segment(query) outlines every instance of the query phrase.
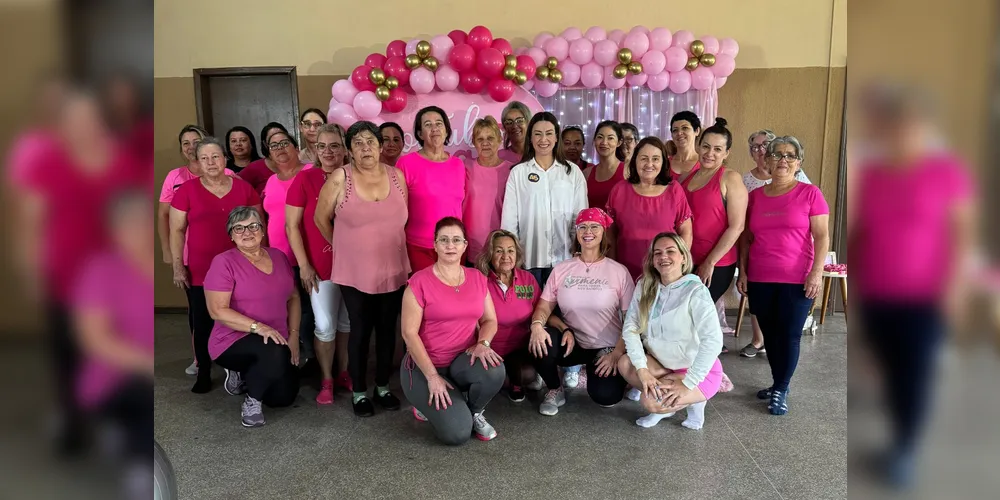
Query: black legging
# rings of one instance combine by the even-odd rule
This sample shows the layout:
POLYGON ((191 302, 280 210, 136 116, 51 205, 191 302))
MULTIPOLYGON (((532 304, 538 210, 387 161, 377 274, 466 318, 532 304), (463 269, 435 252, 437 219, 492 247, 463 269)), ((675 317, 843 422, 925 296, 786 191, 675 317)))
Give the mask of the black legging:
POLYGON ((585 364, 587 372, 587 392, 591 399, 599 405, 613 405, 621 401, 624 396, 627 383, 623 377, 619 374, 603 377, 596 375, 596 369, 599 349, 586 349, 576 345, 568 356, 564 356, 565 348, 561 344, 562 333, 551 327, 546 327, 553 345, 548 348, 548 354, 542 358, 533 358, 536 369, 550 390, 560 387, 562 382, 558 372, 559 365, 565 367, 585 364))
POLYGON ((76 381, 80 359, 80 349, 66 307, 56 302, 51 302, 46 307, 49 318, 49 322, 47 330, 52 367, 55 373, 55 390, 57 407, 65 426, 61 431, 58 444, 60 453, 76 453, 85 447, 84 425, 76 394, 76 381))
POLYGON ((186 289, 191 319, 195 353, 198 366, 198 378, 210 377, 212 362, 208 349, 209 338, 214 327, 214 321, 211 317, 208 310, 203 286, 191 286, 186 289))
POLYGON ((131 458, 149 461, 153 455, 150 445, 153 439, 154 426, 153 409, 153 400, 154 388, 151 380, 135 377, 115 390, 114 395, 101 405, 101 414, 106 417, 116 422, 124 428, 127 438, 128 452, 131 458))
POLYGON ((709 289, 711 298, 714 304, 730 289, 738 265, 735 263, 727 266, 716 266, 713 271, 711 282, 709 289))
POLYGON ((219 365, 227 369, 240 372, 245 382, 247 395, 271 407, 283 407, 291 405, 297 396, 299 387, 298 370, 291 362, 291 352, 287 346, 270 342, 265 345, 263 337, 255 334, 248 334, 226 349, 216 360, 219 365))
POLYGON ((510 381, 511 385, 520 386, 522 387, 533 381, 533 378, 527 378, 523 376, 524 368, 533 367, 533 357, 526 347, 509 353, 503 357, 507 377, 510 381))
POLYGON ((404 288, 381 294, 369 294, 347 285, 340 285, 352 329, 349 340, 349 371, 352 381, 354 392, 367 392, 366 382, 368 353, 373 328, 376 335, 376 367, 375 382, 376 386, 388 386, 391 374, 396 342, 396 325, 401 309, 401 303, 404 288))

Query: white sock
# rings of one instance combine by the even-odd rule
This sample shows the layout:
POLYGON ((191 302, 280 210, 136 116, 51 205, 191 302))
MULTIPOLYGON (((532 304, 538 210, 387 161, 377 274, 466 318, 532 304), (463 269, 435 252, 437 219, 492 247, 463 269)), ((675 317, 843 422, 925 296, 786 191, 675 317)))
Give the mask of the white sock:
POLYGON ((637 389, 636 388, 632 388, 627 392, 626 396, 629 400, 634 401, 639 401, 641 396, 641 392, 637 389))
POLYGON ((682 422, 682 426, 694 430, 700 430, 704 423, 704 412, 707 401, 702 402, 690 405, 687 409, 687 419, 682 422))
POLYGON ((676 413, 652 413, 636 420, 636 424, 641 427, 648 428, 652 427, 656 425, 663 419, 671 417, 676 413))

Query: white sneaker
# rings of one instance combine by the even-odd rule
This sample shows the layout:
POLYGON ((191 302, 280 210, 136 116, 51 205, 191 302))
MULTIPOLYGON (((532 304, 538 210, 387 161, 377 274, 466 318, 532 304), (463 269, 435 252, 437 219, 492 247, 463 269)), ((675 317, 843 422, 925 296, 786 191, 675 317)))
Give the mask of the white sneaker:
POLYGON ((497 437, 497 433, 493 426, 487 422, 483 414, 485 412, 480 412, 473 415, 473 431, 478 439, 482 441, 489 441, 497 437))
POLYGON ((555 415, 559 412, 558 408, 566 403, 565 392, 561 387, 557 389, 551 389, 546 392, 543 401, 540 406, 539 411, 542 415, 551 416, 555 415))
POLYGON ((545 386, 544 380, 537 373, 534 381, 528 384, 525 388, 532 391, 538 391, 544 388, 545 386))
POLYGON ((189 376, 193 376, 197 375, 198 371, 197 363, 196 361, 192 361, 191 365, 188 366, 185 370, 185 374, 189 376))
POLYGON ((575 372, 566 372, 564 375, 564 386, 567 388, 575 388, 579 385, 580 375, 579 371, 575 372))
POLYGON ((639 401, 641 396, 641 391, 635 388, 631 388, 627 393, 625 397, 632 401, 639 401))

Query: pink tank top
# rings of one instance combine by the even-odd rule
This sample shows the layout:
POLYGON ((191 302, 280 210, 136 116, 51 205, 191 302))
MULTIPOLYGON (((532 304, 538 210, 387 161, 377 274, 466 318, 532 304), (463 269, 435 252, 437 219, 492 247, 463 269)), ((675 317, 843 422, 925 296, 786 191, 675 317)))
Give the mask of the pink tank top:
POLYGON ((624 167, 624 163, 619 163, 618 168, 612 176, 605 181, 598 181, 596 178, 597 165, 594 165, 586 179, 589 206, 605 209, 611 190, 617 183, 624 180, 622 174, 624 167))
MULTIPOLYGON (((726 207, 721 191, 721 179, 726 170, 725 167, 720 167, 706 185, 694 191, 689 191, 689 184, 694 175, 690 175, 681 183, 693 215, 692 220, 692 228, 693 236, 691 252, 695 265, 701 264, 719 241, 722 235, 728 227, 728 217, 726 207)), ((735 244, 715 265, 720 266, 727 266, 735 263, 737 259, 737 249, 735 244)))
POLYGON ((379 201, 367 201, 358 197, 353 185, 353 167, 347 166, 345 170, 345 199, 335 208, 335 234, 332 245, 333 254, 332 281, 337 284, 349 286, 370 294, 394 292, 406 284, 410 268, 406 252, 405 226, 408 218, 407 203, 395 168, 386 169, 391 186, 386 199, 379 201))

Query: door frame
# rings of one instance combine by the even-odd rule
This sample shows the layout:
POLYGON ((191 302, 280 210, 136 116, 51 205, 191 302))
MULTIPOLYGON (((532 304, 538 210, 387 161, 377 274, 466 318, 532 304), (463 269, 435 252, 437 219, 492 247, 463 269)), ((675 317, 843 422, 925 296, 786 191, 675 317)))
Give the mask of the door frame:
MULTIPOLYGON (((210 95, 209 82, 211 77, 230 76, 266 76, 281 75, 287 77, 292 93, 293 115, 298 117, 299 113, 297 82, 297 71, 296 66, 275 66, 271 67, 239 67, 217 68, 197 68, 193 70, 197 118, 198 125, 213 135, 218 135, 213 131, 212 114, 210 108, 211 102, 206 98, 210 95)), ((300 129, 297 123, 292 123, 290 133, 294 133, 296 139, 301 145, 300 129)))

